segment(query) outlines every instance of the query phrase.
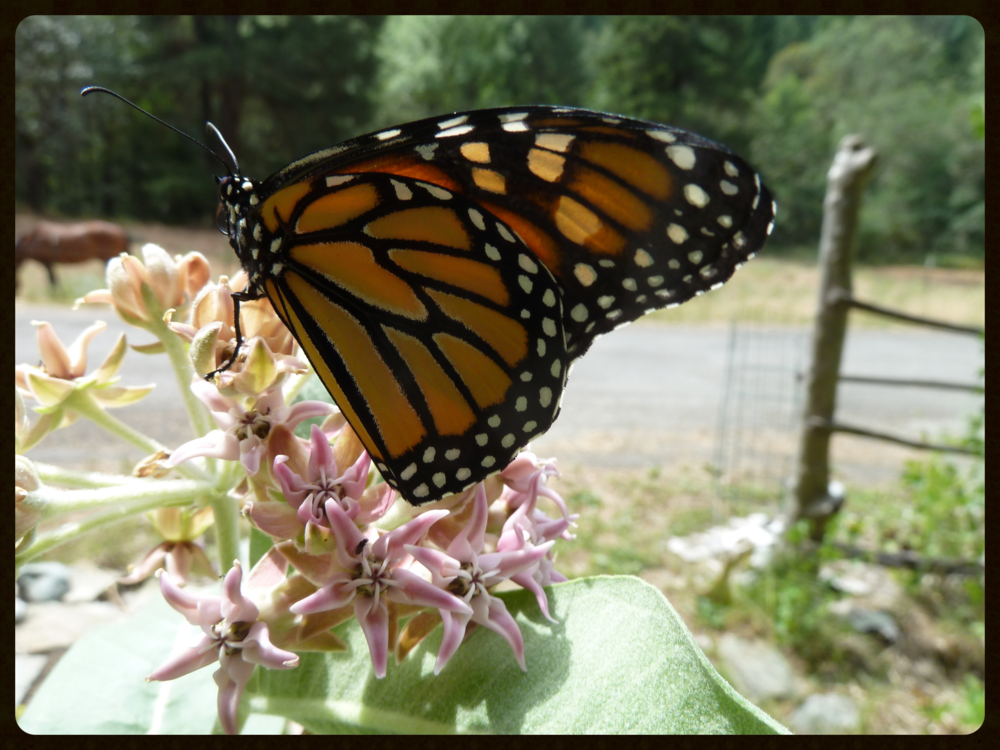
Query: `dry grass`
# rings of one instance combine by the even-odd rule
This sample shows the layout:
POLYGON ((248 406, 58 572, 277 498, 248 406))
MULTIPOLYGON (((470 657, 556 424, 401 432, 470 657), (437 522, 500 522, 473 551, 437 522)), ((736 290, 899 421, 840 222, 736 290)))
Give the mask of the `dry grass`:
MULTIPOLYGON (((764 322, 775 325, 806 326, 811 324, 816 308, 819 270, 816 264, 776 258, 760 257, 745 265, 723 289, 703 295, 675 309, 658 311, 646 317, 652 321, 675 324, 702 324, 725 323, 734 319, 764 322)), ((863 267, 854 270, 854 293, 859 299, 914 315, 939 319, 960 324, 983 326, 985 317, 985 270, 945 269, 903 266, 863 267)), ((901 325, 869 313, 854 313, 850 324, 865 327, 888 327, 901 325)))
MULTIPOLYGON (((816 264, 771 257, 765 255, 744 266, 724 289, 703 295, 675 309, 658 311, 643 318, 643 322, 674 324, 725 324, 735 319, 765 322, 774 325, 805 326, 811 324, 815 310, 818 270, 816 264)), ((854 291, 860 299, 913 314, 969 325, 983 325, 985 317, 985 273, 983 269, 962 270, 901 266, 857 267, 854 274, 854 291)), ((123 226, 135 242, 129 250, 136 255, 142 243, 155 242, 173 254, 196 250, 208 258, 216 274, 234 274, 239 266, 224 237, 216 229, 180 227, 124 222, 123 226)), ((27 262, 20 270, 19 300, 38 303, 54 301, 69 302, 90 290, 104 287, 102 264, 97 260, 75 266, 59 266, 56 272, 62 288, 54 295, 49 289, 45 270, 39 263, 27 262)), ((863 327, 888 327, 901 325, 867 313, 853 313, 851 324, 863 327)), ((15 232, 17 236, 30 229, 38 218, 23 214, 15 216, 15 232)))

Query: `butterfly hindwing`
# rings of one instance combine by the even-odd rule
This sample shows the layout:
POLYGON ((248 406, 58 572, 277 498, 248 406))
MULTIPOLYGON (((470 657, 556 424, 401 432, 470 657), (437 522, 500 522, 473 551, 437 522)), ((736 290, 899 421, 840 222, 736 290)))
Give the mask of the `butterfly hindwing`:
POLYGON ((388 482, 420 504, 460 490, 503 468, 530 439, 546 431, 556 416, 568 366, 559 289, 549 272, 514 233, 462 195, 410 178, 373 173, 316 178, 293 184, 274 194, 248 222, 264 228, 247 241, 257 250, 258 266, 267 270, 265 290, 388 482), (294 194, 294 208, 283 214, 284 190, 294 194))

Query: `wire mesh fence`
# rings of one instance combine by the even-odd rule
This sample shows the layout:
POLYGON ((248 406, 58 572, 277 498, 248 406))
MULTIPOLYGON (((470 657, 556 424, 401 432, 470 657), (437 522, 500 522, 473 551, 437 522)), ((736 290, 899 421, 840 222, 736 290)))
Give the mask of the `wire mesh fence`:
POLYGON ((717 491, 720 498, 729 500, 754 498, 766 502, 771 499, 776 509, 792 475, 800 429, 804 384, 802 375, 807 364, 809 333, 806 329, 778 328, 754 321, 733 321, 730 329, 723 394, 718 413, 714 451, 714 465, 717 472, 717 491))

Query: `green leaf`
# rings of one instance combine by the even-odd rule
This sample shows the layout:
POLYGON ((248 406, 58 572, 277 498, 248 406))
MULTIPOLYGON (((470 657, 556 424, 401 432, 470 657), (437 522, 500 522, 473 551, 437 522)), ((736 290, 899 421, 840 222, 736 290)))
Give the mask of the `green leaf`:
POLYGON ((201 630, 190 625, 158 595, 148 606, 126 621, 101 626, 86 633, 60 660, 34 696, 18 724, 24 731, 35 734, 165 734, 210 733, 216 721, 216 686, 212 679, 213 668, 204 669, 170 682, 145 682, 145 677, 169 657, 173 648, 195 642, 201 630))
POLYGON ((528 673, 521 672, 506 642, 498 634, 481 627, 464 643, 439 676, 432 675, 441 635, 439 628, 398 667, 391 661, 384 681, 374 678, 364 636, 353 620, 335 629, 351 646, 348 654, 304 654, 296 670, 262 672, 258 693, 249 702, 254 710, 288 717, 316 733, 350 732, 437 733, 464 732, 507 733, 779 733, 787 730, 743 698, 714 670, 673 608, 657 589, 633 577, 598 577, 557 585, 548 589, 552 615, 561 622, 554 625, 543 618, 533 595, 524 590, 500 595, 523 633, 528 673))
MULTIPOLYGON (((43 683, 18 721, 20 728, 32 734, 198 734, 221 733, 217 719, 217 688, 211 676, 218 666, 213 665, 172 681, 147 683, 144 679, 176 650, 195 643, 201 634, 200 628, 191 625, 158 595, 155 599, 128 620, 97 627, 87 633, 63 656, 43 683)), ((248 717, 242 729, 244 734, 280 734, 285 720, 263 715, 249 716, 247 708, 241 707, 241 718, 248 717)))
MULTIPOLYGON (((439 628, 400 665, 391 662, 385 680, 374 679, 365 638, 353 619, 335 630, 352 648, 348 654, 303 654, 299 668, 286 671, 258 670, 240 707, 244 733, 278 733, 288 717, 316 733, 779 733, 787 730, 736 693, 714 670, 675 611, 659 591, 635 577, 597 577, 547 588, 555 625, 543 619, 533 596, 525 590, 500 594, 523 633, 528 674, 520 671, 506 642, 499 635, 480 626, 436 678, 432 670, 440 639, 439 628)), ((175 649, 195 642, 199 632, 159 598, 129 620, 91 630, 59 661, 18 722, 24 731, 40 734, 160 734, 217 732, 214 665, 168 683, 145 683, 143 679, 175 649)))

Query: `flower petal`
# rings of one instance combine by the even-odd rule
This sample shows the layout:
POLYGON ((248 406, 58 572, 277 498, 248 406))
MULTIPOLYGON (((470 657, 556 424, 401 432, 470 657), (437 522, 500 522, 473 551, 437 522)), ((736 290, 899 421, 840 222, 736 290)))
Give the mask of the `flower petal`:
POLYGON ((524 658, 524 647, 522 635, 514 619, 509 613, 501 599, 490 596, 487 604, 484 597, 475 597, 473 607, 476 612, 471 618, 476 622, 495 631, 505 638, 514 652, 515 657, 522 670, 526 672, 527 670, 524 658))
POLYGON ((197 670, 220 659, 218 648, 205 648, 213 643, 213 639, 203 635, 200 641, 193 647, 187 648, 171 657, 148 676, 145 681, 165 681, 174 679, 197 670))
POLYGON ((199 457, 217 458, 232 461, 239 459, 239 442, 235 437, 218 430, 213 430, 206 435, 188 442, 178 447, 163 464, 168 467, 174 467, 192 458, 199 457))
POLYGON ((222 617, 221 605, 222 601, 220 597, 194 594, 182 590, 174 582, 169 573, 163 571, 158 574, 161 592, 168 604, 183 615, 192 624, 204 627, 217 623, 222 617))
POLYGON ((472 616, 472 609, 462 599, 424 580, 419 576, 405 569, 397 568, 392 572, 393 580, 400 582, 401 586, 391 587, 387 590, 386 597, 399 603, 430 607, 464 614, 472 616))
POLYGON ((387 665, 389 624, 387 607, 384 597, 376 604, 373 597, 364 596, 354 599, 355 615, 359 622, 367 640, 375 676, 380 679, 385 677, 387 665))
POLYGON ((244 660, 256 664, 272 669, 290 669, 299 665, 299 658, 296 654, 276 647, 270 641, 267 623, 257 622, 252 625, 248 634, 244 640, 242 649, 244 660))
POLYGON ((275 538, 285 540, 298 538, 304 531, 305 527, 298 519, 296 510, 285 502, 269 501, 249 502, 244 512, 251 520, 254 525, 265 533, 275 538))
POLYGON ((405 545, 415 545, 419 540, 435 522, 449 515, 449 510, 434 510, 425 512, 384 535, 374 542, 372 550, 374 556, 379 559, 396 560, 406 555, 405 545))
POLYGON ((470 615, 456 614, 446 611, 440 611, 444 627, 441 646, 440 646, 434 669, 434 674, 438 675, 462 643, 470 617, 470 615))
POLYGON ((331 580, 314 594, 298 602, 289 609, 292 613, 305 615, 340 608, 353 601, 356 595, 356 588, 353 584, 353 578, 350 573, 336 573, 331 580))
POLYGON ((242 660, 241 655, 237 653, 229 656, 223 656, 220 660, 221 664, 220 669, 213 674, 213 678, 218 686, 219 690, 217 706, 221 725, 226 734, 233 735, 238 734, 238 707, 241 696, 252 674, 255 665, 242 660))
POLYGON ((223 598, 221 604, 221 612, 226 624, 230 625, 235 622, 255 622, 259 616, 259 611, 254 603, 243 595, 241 590, 242 582, 242 568, 238 559, 233 561, 233 566, 227 573, 223 582, 223 598))

